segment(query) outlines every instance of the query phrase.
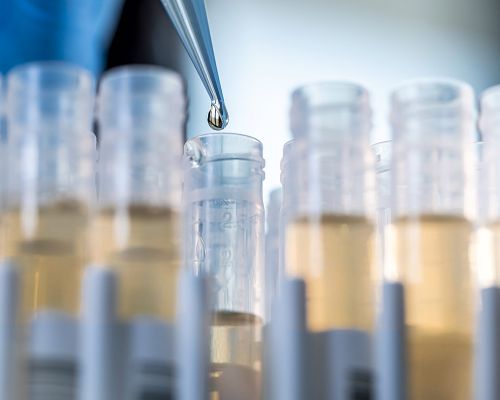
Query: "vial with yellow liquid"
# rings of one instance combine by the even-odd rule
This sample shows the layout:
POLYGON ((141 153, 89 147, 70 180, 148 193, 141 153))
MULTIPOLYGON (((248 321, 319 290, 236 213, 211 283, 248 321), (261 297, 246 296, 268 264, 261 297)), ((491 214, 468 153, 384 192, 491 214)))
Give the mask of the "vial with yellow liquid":
POLYGON ((323 332, 341 329, 351 329, 369 332, 373 329, 375 306, 374 300, 375 286, 374 222, 372 216, 374 175, 372 154, 369 147, 368 137, 371 126, 371 114, 368 93, 362 86, 346 82, 327 82, 303 86, 292 94, 291 127, 295 139, 285 144, 281 170, 281 179, 283 186, 283 262, 285 275, 303 279, 306 284, 308 327, 312 332, 323 332))
POLYGON ((100 139, 98 169, 98 202, 91 228, 91 256, 93 263, 111 269, 116 277, 118 290, 117 309, 119 319, 127 332, 125 376, 122 380, 124 390, 142 396, 172 396, 175 364, 173 335, 176 310, 177 286, 180 264, 180 244, 179 213, 180 209, 182 140, 185 115, 185 101, 182 81, 179 75, 163 68, 150 66, 128 66, 113 69, 103 76, 98 95, 98 118, 100 139))
POLYGON ((383 273, 385 262, 385 250, 387 246, 385 244, 386 233, 391 221, 391 172, 392 150, 392 142, 389 140, 376 143, 371 145, 375 158, 376 184, 376 226, 377 234, 376 236, 378 260, 378 270, 381 282, 383 279, 383 273))
POLYGON ((372 335, 374 327, 375 301, 377 279, 375 245, 374 194, 375 173, 372 152, 369 146, 369 134, 371 127, 371 110, 368 91, 358 84, 338 81, 311 84, 300 88, 292 94, 291 128, 294 139, 285 145, 281 167, 281 180, 283 187, 282 223, 283 268, 285 277, 302 279, 305 284, 307 327, 311 333, 312 369, 326 372, 323 378, 320 372, 312 377, 310 397, 317 397, 315 390, 324 391, 327 398, 344 398, 346 393, 365 398, 372 397, 374 376, 373 372, 372 335))
POLYGON ((91 130, 94 101, 94 82, 90 73, 74 65, 52 62, 22 65, 9 72, 7 86, 6 113, 8 128, 8 139, 5 149, 7 161, 5 204, 2 225, 2 234, 5 240, 5 255, 17 265, 20 274, 19 301, 23 355, 23 380, 18 398, 23 398, 28 391, 34 396, 54 396, 56 391, 70 395, 75 392, 78 350, 77 341, 77 319, 79 311, 81 281, 83 270, 88 260, 88 244, 87 237, 90 211, 95 197, 95 137, 91 130))
POLYGON ((498 397, 499 389, 498 384, 498 353, 495 349, 498 342, 498 336, 496 328, 498 324, 498 315, 497 306, 500 296, 500 220, 499 197, 500 173, 499 169, 500 139, 499 113, 500 109, 500 85, 489 88, 481 95, 479 124, 481 131, 481 141, 475 142, 477 158, 476 162, 478 177, 477 191, 478 196, 477 207, 478 212, 477 225, 475 264, 479 287, 479 304, 476 354, 475 383, 475 398, 481 399, 498 397))
POLYGON ((264 317, 264 215, 262 195, 263 167, 262 144, 252 137, 238 134, 214 133, 195 137, 186 143, 184 153, 185 179, 184 184, 185 236, 185 247, 184 264, 199 274, 208 277, 210 282, 211 326, 210 356, 211 368, 211 399, 258 399, 261 395, 261 369, 262 325, 264 317))
POLYGON ((478 216, 479 226, 477 235, 478 245, 476 257, 479 283, 482 288, 495 287, 500 286, 500 210, 498 201, 500 182, 500 173, 499 166, 500 160, 498 156, 500 149, 500 119, 498 115, 500 108, 500 86, 495 86, 486 90, 481 96, 481 109, 480 126, 483 139, 482 148, 480 148, 482 157, 479 170, 478 201, 478 208, 480 212, 478 216))
POLYGON ((474 202, 473 183, 472 146, 474 138, 474 93, 468 85, 455 81, 430 79, 413 81, 402 85, 392 93, 391 116, 393 135, 392 190, 392 220, 387 243, 385 277, 388 282, 402 282, 405 290, 409 400, 429 399, 471 399, 472 393, 474 320, 475 304, 471 257, 472 228, 471 213, 474 202))
POLYGON ((180 265, 179 215, 181 182, 179 162, 181 158, 185 103, 181 78, 177 74, 158 67, 134 66, 113 69, 102 78, 98 98, 98 115, 100 138, 98 172, 98 205, 92 228, 92 262, 113 267, 118 279, 118 311, 120 319, 129 320, 142 316, 170 322, 174 322, 177 278, 180 265))

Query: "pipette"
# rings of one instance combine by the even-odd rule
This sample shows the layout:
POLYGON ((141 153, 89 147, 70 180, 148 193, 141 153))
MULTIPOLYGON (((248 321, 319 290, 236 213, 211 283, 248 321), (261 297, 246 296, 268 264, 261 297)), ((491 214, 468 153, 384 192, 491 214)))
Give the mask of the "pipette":
POLYGON ((211 106, 208 115, 208 123, 212 129, 219 130, 223 129, 228 123, 228 114, 225 105, 212 44, 207 15, 204 0, 161 0, 175 27, 182 42, 200 77, 211 99, 211 106))

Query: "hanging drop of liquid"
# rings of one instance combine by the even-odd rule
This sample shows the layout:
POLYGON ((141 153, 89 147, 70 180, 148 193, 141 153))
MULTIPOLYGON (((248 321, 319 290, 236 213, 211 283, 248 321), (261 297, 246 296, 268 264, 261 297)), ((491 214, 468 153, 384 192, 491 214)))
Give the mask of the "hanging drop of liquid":
POLYGON ((227 126, 228 120, 227 112, 224 105, 221 107, 214 103, 212 103, 209 111, 207 120, 210 127, 215 130, 222 130, 227 126))

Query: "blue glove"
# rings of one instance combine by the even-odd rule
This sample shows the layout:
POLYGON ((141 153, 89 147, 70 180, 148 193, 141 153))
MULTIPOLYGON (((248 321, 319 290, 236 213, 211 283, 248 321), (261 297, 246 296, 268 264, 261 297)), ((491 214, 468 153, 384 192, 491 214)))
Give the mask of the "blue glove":
POLYGON ((75 63, 90 70, 96 75, 100 73, 104 65, 105 53, 115 28, 123 0, 0 0, 0 72, 5 73, 14 66, 30 61, 47 60, 59 60, 75 63))

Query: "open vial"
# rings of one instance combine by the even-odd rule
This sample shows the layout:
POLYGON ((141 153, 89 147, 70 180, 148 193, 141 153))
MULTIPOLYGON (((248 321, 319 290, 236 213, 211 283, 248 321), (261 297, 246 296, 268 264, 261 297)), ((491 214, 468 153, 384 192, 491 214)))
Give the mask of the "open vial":
POLYGON ((472 154, 474 138, 474 95, 470 86, 457 81, 429 79, 407 82, 392 92, 391 115, 393 135, 392 160, 391 223, 386 260, 385 277, 387 281, 402 282, 405 291, 406 313, 409 399, 468 399, 472 397, 474 319, 475 307, 471 259, 471 248, 473 228, 472 217, 474 203, 472 154))
POLYGON ((54 398, 73 398, 76 394, 78 347, 78 319, 82 273, 87 261, 87 237, 90 212, 95 196, 94 176, 95 150, 95 137, 91 130, 94 95, 94 82, 90 73, 76 66, 62 63, 48 62, 28 64, 14 69, 8 75, 6 112, 8 128, 6 189, 2 228, 5 239, 5 256, 13 260, 20 272, 20 335, 22 354, 19 391, 16 398, 27 396, 54 398))
POLYGON ((215 133, 198 136, 187 141, 184 152, 185 179, 184 183, 185 239, 184 264, 199 274, 208 277, 210 285, 211 325, 210 357, 211 367, 211 398, 255 399, 260 397, 262 330, 264 315, 264 212, 262 196, 263 167, 262 144, 252 137, 238 134, 215 133))
POLYGON ((174 326, 176 311, 177 287, 181 258, 179 216, 180 212, 182 136, 185 116, 185 104, 183 84, 178 74, 158 67, 146 66, 131 66, 112 69, 102 78, 98 98, 98 117, 100 138, 98 172, 98 202, 93 220, 91 254, 93 263, 112 269, 118 286, 117 312, 121 327, 116 341, 119 348, 116 365, 123 390, 133 396, 173 396, 175 369, 174 326))

